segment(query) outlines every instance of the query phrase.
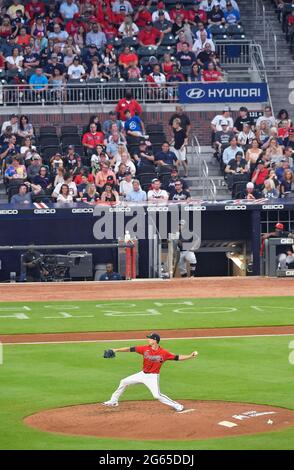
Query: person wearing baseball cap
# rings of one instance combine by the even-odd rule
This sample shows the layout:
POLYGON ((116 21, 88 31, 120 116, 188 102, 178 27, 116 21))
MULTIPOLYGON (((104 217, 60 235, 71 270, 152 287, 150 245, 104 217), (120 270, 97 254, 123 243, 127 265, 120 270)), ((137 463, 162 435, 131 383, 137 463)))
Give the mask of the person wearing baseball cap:
POLYGON ((127 386, 139 384, 144 384, 150 391, 155 399, 175 410, 177 412, 181 412, 184 410, 184 406, 165 395, 161 394, 159 384, 160 370, 164 362, 169 360, 178 361, 189 360, 198 356, 198 352, 194 351, 188 355, 184 355, 174 354, 162 348, 159 343, 161 339, 160 334, 153 332, 147 335, 148 344, 146 345, 126 347, 110 350, 114 355, 119 352, 133 352, 143 356, 143 366, 142 371, 127 377, 121 380, 119 385, 110 398, 111 399, 101 404, 108 407, 117 407, 120 398, 127 386))
MULTIPOLYGON (((294 262, 294 258, 293 247, 294 242, 286 245, 284 244, 276 247, 276 251, 278 264, 278 269, 283 270, 287 269, 289 264, 294 262)), ((283 223, 279 222, 275 224, 274 232, 266 233, 262 235, 262 241, 263 245, 266 239, 273 238, 294 239, 294 233, 288 232, 290 231, 285 230, 285 226, 283 223)))
POLYGON ((141 139, 139 142, 139 148, 137 152, 133 156, 136 163, 138 173, 144 173, 152 171, 154 171, 155 166, 154 163, 155 158, 152 149, 150 145, 147 146, 147 143, 145 139, 141 139))
POLYGON ((158 178, 154 178, 151 182, 151 189, 148 191, 147 196, 148 201, 153 202, 155 203, 160 202, 168 201, 169 196, 167 192, 163 189, 161 189, 161 183, 159 179, 158 178))

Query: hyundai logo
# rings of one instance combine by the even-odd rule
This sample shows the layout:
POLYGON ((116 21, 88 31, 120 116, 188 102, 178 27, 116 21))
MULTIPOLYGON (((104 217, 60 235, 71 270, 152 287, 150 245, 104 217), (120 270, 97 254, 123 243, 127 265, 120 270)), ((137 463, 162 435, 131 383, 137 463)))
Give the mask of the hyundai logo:
POLYGON ((205 91, 202 89, 196 88, 191 89, 187 90, 186 95, 188 98, 193 99, 198 99, 196 100, 203 98, 205 95, 205 91))

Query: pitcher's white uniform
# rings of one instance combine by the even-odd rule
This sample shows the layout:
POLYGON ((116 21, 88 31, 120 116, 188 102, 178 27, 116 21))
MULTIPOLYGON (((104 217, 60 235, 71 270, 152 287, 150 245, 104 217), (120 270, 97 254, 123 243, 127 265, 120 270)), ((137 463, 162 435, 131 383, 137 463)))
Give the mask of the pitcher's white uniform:
POLYGON ((122 379, 116 391, 112 395, 110 401, 111 403, 116 404, 122 394, 128 386, 138 384, 144 384, 150 391, 155 399, 157 399, 164 404, 173 408, 177 411, 181 411, 183 409, 183 405, 171 399, 160 392, 159 379, 160 368, 166 360, 178 360, 179 356, 169 352, 160 347, 155 350, 149 345, 141 346, 131 347, 129 352, 135 352, 144 356, 143 366, 143 370, 140 372, 122 379))

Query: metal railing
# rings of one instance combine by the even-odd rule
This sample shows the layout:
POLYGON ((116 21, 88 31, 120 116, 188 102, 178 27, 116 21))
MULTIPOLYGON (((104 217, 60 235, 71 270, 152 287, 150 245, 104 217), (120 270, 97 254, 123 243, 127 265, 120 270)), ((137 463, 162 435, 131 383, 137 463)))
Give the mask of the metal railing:
POLYGON ((277 70, 277 64, 278 60, 277 53, 278 55, 277 42, 277 38, 276 34, 273 34, 273 29, 272 22, 267 18, 266 13, 266 9, 265 5, 262 0, 253 0, 255 3, 255 9, 256 15, 254 20, 260 22, 261 17, 262 28, 264 40, 267 42, 267 49, 273 51, 274 55, 274 69, 277 70))
POLYGON ((59 88, 49 85, 44 91, 40 91, 33 89, 28 84, 12 85, 6 83, 0 82, 0 105, 11 105, 18 106, 40 105, 44 106, 100 103, 101 104, 114 103, 124 97, 126 88, 131 89, 135 99, 142 103, 153 103, 164 102, 168 103, 178 101, 178 86, 174 84, 170 84, 160 87, 153 87, 149 84, 144 82, 124 82, 119 81, 115 82, 94 82, 83 80, 78 80, 75 82, 72 81, 59 88))
POLYGON ((209 171, 208 166, 206 162, 203 158, 201 152, 201 147, 199 142, 197 136, 193 136, 191 144, 192 148, 193 155, 194 155, 197 161, 198 168, 198 172, 200 180, 199 180, 202 187, 202 195, 203 199, 215 201, 216 199, 216 187, 213 179, 209 177, 209 171))

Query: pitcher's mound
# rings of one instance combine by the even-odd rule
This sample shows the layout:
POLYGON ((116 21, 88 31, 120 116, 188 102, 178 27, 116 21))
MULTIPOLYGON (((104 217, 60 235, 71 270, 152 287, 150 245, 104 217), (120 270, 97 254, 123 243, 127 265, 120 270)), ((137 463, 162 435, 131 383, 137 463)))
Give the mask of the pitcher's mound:
POLYGON ((193 401, 181 400, 185 407, 185 411, 179 413, 170 408, 155 401, 130 401, 120 402, 119 406, 115 408, 106 407, 101 404, 80 405, 43 411, 25 418, 25 423, 30 426, 46 432, 93 436, 103 438, 122 438, 130 440, 191 440, 213 438, 275 431, 290 426, 294 426, 294 411, 281 408, 243 403, 208 401, 193 401))

